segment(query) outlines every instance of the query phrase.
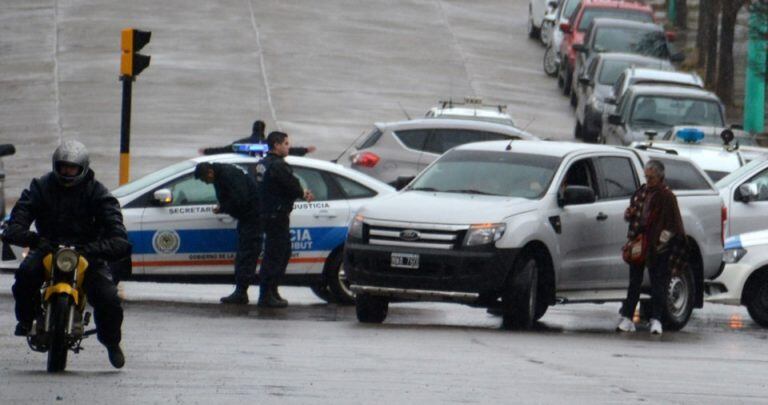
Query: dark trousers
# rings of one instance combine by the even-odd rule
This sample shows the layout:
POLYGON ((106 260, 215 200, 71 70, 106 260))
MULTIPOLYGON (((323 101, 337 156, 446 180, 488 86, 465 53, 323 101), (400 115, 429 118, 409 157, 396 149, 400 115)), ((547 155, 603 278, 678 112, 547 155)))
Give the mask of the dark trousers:
MULTIPOLYGON (((669 284, 669 252, 658 256, 648 267, 651 285, 651 295, 652 309, 651 318, 661 320, 667 301, 667 287, 669 284)), ((644 267, 638 266, 630 266, 630 281, 627 293, 627 297, 623 304, 620 312, 622 316, 632 319, 636 307, 639 299, 641 287, 643 279, 644 267)))
MULTIPOLYGON (((94 309, 94 319, 97 331, 98 341, 107 346, 121 343, 121 327, 123 319, 123 311, 117 289, 108 267, 102 263, 95 260, 87 270, 83 285, 88 301, 94 309)), ((17 321, 30 324, 40 311, 40 289, 44 281, 44 269, 42 263, 42 256, 37 252, 32 252, 22 263, 15 274, 15 282, 12 288, 13 295, 16 303, 15 309, 17 321)))
POLYGON ((254 282, 256 269, 259 257, 261 253, 263 240, 262 231, 261 220, 257 214, 250 215, 238 220, 236 229, 237 233, 237 248, 234 265, 235 269, 235 283, 240 288, 246 288, 254 282))
POLYGON ((291 243, 289 219, 289 214, 285 213, 266 215, 264 219, 265 245, 263 262, 260 271, 261 283, 262 289, 268 286, 276 286, 285 273, 291 254, 291 243))

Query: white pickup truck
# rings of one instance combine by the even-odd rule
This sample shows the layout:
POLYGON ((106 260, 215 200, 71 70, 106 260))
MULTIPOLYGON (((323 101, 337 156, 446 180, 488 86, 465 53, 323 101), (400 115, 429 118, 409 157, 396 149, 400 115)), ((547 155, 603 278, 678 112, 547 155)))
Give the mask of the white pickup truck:
POLYGON ((625 299, 628 282, 628 267, 622 260, 620 252, 628 227, 622 216, 632 194, 642 183, 643 163, 654 157, 666 165, 666 180, 677 196, 691 248, 689 271, 671 277, 667 307, 662 321, 667 329, 678 330, 686 325, 694 308, 703 306, 703 281, 716 275, 721 262, 724 212, 719 194, 703 171, 687 159, 678 156, 653 154, 627 148, 559 142, 511 141, 472 143, 451 149, 422 172, 404 190, 362 206, 351 224, 345 249, 345 268, 356 297, 357 318, 360 322, 379 323, 386 318, 389 300, 448 301, 501 310, 505 327, 527 328, 544 315, 548 307, 557 303, 619 301, 625 299))

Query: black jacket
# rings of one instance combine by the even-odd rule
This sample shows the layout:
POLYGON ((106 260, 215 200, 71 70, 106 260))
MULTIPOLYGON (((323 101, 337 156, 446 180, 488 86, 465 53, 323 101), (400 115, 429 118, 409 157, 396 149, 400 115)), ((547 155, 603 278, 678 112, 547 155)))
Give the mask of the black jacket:
POLYGON ((303 189, 299 181, 293 174, 293 168, 281 157, 270 153, 257 164, 256 176, 261 202, 262 213, 267 215, 277 213, 288 214, 292 211, 295 200, 303 197, 303 189))
MULTIPOLYGON (((227 146, 215 147, 211 147, 203 149, 203 155, 209 155, 227 153, 233 153, 233 148, 235 144, 249 144, 264 143, 265 141, 260 135, 252 135, 251 136, 240 139, 227 146)), ((302 147, 291 147, 288 154, 295 156, 305 156, 308 152, 308 148, 302 147)))
POLYGON ((231 164, 213 163, 214 177, 214 185, 221 212, 238 219, 251 215, 258 217, 259 213, 259 204, 258 191, 254 178, 238 167, 231 164))
POLYGON ((34 249, 39 246, 42 238, 53 244, 75 245, 87 256, 108 261, 119 260, 130 255, 131 249, 119 204, 103 184, 96 180, 93 171, 89 169, 85 179, 75 186, 65 187, 59 184, 52 172, 33 180, 28 189, 24 190, 12 211, 4 237, 5 242, 34 249), (30 227, 34 221, 37 232, 30 231, 30 227))

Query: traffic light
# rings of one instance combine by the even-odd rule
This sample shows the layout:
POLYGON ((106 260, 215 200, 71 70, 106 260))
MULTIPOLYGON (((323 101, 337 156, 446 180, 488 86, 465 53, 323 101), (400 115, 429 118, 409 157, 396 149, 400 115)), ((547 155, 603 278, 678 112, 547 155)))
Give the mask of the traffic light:
POLYGON ((121 33, 121 59, 120 72, 121 76, 132 78, 139 75, 150 63, 150 56, 143 55, 138 53, 146 44, 150 42, 151 31, 142 31, 131 28, 124 28, 121 33))

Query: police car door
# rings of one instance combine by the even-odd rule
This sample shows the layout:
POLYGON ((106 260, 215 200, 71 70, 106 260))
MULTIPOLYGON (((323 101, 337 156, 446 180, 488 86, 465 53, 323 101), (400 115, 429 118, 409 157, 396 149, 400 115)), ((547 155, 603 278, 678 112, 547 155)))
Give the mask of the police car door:
POLYGON ((134 247, 144 254, 145 274, 196 274, 231 273, 236 243, 235 220, 230 216, 223 214, 214 214, 212 210, 217 203, 214 186, 195 179, 191 171, 157 188, 150 193, 163 188, 171 192, 171 201, 161 205, 155 204, 148 206, 144 211, 142 219, 140 245, 134 247))
POLYGON ((728 236, 736 235, 747 232, 768 229, 768 200, 768 169, 764 169, 759 173, 746 181, 739 181, 739 185, 749 183, 754 184, 757 188, 758 194, 755 200, 744 202, 739 198, 740 193, 737 186, 733 191, 729 197, 731 206, 728 213, 729 223, 728 236))
POLYGON ((296 201, 290 220, 292 248, 292 253, 287 272, 297 274, 318 273, 322 272, 324 263, 333 250, 343 245, 346 235, 350 211, 349 205, 338 185, 332 178, 330 173, 317 169, 295 165, 294 174, 300 181, 302 188, 311 190, 315 197, 314 202, 296 201))

